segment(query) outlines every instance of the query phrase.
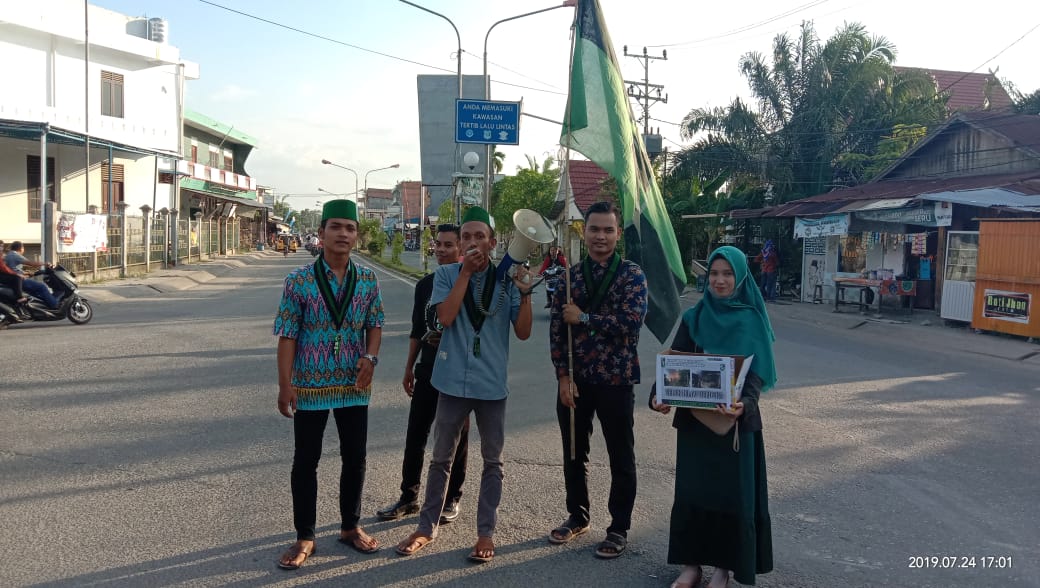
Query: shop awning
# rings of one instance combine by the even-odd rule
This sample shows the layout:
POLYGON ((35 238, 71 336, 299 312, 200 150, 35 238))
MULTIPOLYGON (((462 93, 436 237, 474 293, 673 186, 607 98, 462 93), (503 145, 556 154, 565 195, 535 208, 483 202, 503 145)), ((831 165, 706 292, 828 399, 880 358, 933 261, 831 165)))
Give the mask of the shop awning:
POLYGON ((1033 208, 1040 207, 1040 195, 1035 194, 1031 195, 1003 188, 986 188, 974 190, 950 191, 923 195, 918 198, 925 200, 939 201, 978 207, 1020 207, 1033 208))
POLYGON ((887 199, 858 201, 848 204, 839 209, 837 212, 849 212, 858 211, 881 210, 893 209, 906 207, 914 201, 914 198, 899 198, 897 199, 887 199))
MULTIPOLYGON (((87 139, 83 134, 53 126, 48 123, 0 119, 0 137, 38 141, 41 135, 46 132, 48 143, 67 145, 83 145, 87 139)), ((91 148, 102 149, 111 149, 117 152, 169 158, 180 158, 179 154, 171 152, 160 151, 128 145, 95 137, 90 137, 91 148)))
POLYGON ((245 206, 261 209, 273 210, 273 205, 262 203, 257 200, 236 195, 243 193, 227 189, 211 182, 190 178, 185 178, 181 180, 181 189, 199 193, 206 196, 245 206))

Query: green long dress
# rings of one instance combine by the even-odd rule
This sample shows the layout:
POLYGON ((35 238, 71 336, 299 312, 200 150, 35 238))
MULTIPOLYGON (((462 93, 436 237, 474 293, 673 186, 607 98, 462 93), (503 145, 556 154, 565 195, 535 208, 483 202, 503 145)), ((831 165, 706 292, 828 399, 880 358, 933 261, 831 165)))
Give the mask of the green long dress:
MULTIPOLYGON (((754 586, 756 574, 767 573, 773 569, 772 547, 764 445, 757 402, 762 380, 751 372, 741 394, 746 410, 739 423, 739 451, 734 451, 734 429, 720 437, 691 415, 691 409, 677 408, 673 424, 677 428, 675 490, 670 527, 668 563, 684 565, 708 565, 733 571, 735 581, 754 586)), ((681 327, 671 348, 681 351, 701 351, 685 333, 686 329, 681 327)))

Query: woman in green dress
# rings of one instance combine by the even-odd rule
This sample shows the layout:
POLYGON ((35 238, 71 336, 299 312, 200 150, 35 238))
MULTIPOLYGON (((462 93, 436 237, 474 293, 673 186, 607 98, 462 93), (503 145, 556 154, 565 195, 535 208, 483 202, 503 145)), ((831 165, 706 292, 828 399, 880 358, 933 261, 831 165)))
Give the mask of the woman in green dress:
MULTIPOLYGON (((754 357, 740 397, 728 411, 722 404, 713 412, 677 407, 672 424, 677 430, 676 481, 670 526, 668 562, 685 566, 672 588, 687 588, 701 586, 703 564, 716 568, 708 588, 727 587, 731 572, 738 583, 754 586, 756 574, 768 573, 773 568, 765 457, 758 398, 777 382, 772 347, 774 336, 761 293, 750 276, 745 254, 735 247, 723 246, 709 256, 709 286, 700 302, 685 312, 671 348, 680 351, 754 357)), ((649 403, 652 409, 667 414, 672 407, 656 402, 656 391, 652 391, 649 403)))

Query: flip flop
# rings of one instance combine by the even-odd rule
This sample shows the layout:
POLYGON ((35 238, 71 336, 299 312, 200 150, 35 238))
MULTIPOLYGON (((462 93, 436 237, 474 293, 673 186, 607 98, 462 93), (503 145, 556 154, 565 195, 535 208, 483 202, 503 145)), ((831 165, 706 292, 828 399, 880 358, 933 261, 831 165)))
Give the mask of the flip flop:
POLYGON ((379 551, 380 547, 378 541, 365 533, 361 528, 357 528, 351 531, 341 532, 338 542, 348 545, 360 553, 365 554, 371 554, 379 551))
POLYGON ((553 544, 564 544, 568 543, 580 535, 586 533, 589 529, 589 525, 580 526, 569 520, 564 522, 561 526, 552 530, 548 536, 548 541, 553 544))
POLYGON ((623 536, 614 532, 609 532, 606 537, 605 540, 599 543, 595 552, 596 556, 602 559, 611 559, 619 557, 625 550, 627 546, 627 539, 623 536))
POLYGON ((471 561, 479 563, 486 563, 492 561, 496 552, 492 538, 488 537, 480 537, 474 547, 473 551, 469 554, 468 559, 471 561), (481 547, 481 542, 486 540, 490 547, 481 547), (481 551, 488 555, 480 555, 481 551))
POLYGON ((414 533, 396 546, 395 551, 400 555, 405 556, 409 556, 413 555, 424 548, 429 544, 433 542, 433 538, 414 533))
POLYGON ((312 554, 316 553, 316 544, 312 542, 308 551, 300 542, 296 542, 281 557, 278 562, 278 567, 287 570, 298 570, 312 554), (293 563, 302 553, 305 558, 297 563, 293 563), (288 558, 288 561, 284 561, 288 558))

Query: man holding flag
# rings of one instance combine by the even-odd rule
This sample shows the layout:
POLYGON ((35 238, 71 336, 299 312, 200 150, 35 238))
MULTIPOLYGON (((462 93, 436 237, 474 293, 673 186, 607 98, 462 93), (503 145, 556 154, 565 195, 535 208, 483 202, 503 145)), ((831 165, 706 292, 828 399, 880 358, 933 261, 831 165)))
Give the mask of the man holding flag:
POLYGON ((647 291, 645 278, 639 266, 621 258, 616 249, 620 231, 620 212, 612 202, 599 202, 590 206, 585 213, 584 237, 588 252, 587 257, 569 269, 570 299, 559 293, 552 303, 550 330, 550 349, 558 380, 557 412, 563 444, 567 520, 548 535, 551 543, 564 544, 587 531, 590 520, 590 503, 588 489, 588 465, 594 414, 598 416, 609 456, 611 479, 608 508, 612 519, 605 540, 597 547, 596 556, 606 559, 617 558, 625 549, 636 495, 637 479, 634 445, 634 386, 640 379, 638 340, 646 310, 647 291), (570 370, 568 346, 572 346, 575 365, 570 370))
POLYGON ((647 326, 659 341, 664 342, 679 316, 679 296, 686 283, 686 274, 676 240, 641 136, 634 121, 613 47, 597 0, 579 0, 577 4, 570 90, 561 143, 567 149, 579 152, 605 170, 616 182, 622 211, 626 257, 642 268, 647 280, 648 294, 647 326))

